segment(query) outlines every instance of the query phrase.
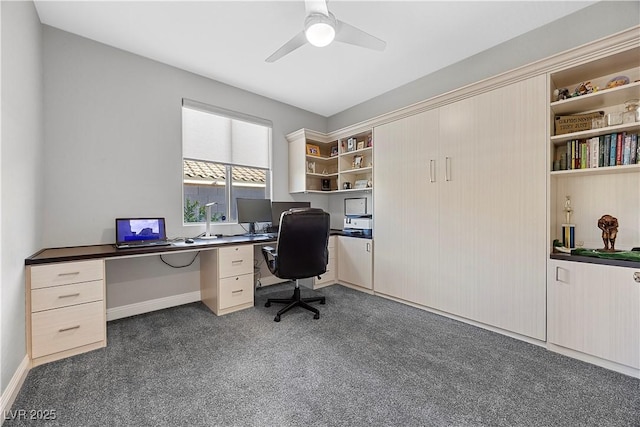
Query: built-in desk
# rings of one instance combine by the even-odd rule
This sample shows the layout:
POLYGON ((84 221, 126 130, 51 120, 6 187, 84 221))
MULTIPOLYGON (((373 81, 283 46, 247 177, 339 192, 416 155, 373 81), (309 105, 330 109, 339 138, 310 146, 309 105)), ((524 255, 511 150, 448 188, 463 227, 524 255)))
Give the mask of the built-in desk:
POLYGON ((142 248, 116 249, 112 244, 43 249, 25 260, 26 270, 26 318, 27 350, 33 367, 35 366, 106 346, 106 286, 105 261, 122 258, 143 257, 186 252, 200 252, 200 298, 217 316, 252 307, 254 303, 254 246, 275 242, 277 238, 272 235, 222 237, 209 240, 195 239, 194 243, 175 242, 168 246, 142 248))
MULTIPOLYGON (((276 242, 277 235, 258 234, 253 236, 242 235, 221 237, 216 239, 195 239, 194 243, 175 242, 168 246, 141 248, 117 249, 111 244, 42 249, 25 260, 26 272, 26 318, 27 350, 33 367, 38 365, 106 346, 106 285, 105 262, 111 260, 179 253, 198 252, 200 257, 200 298, 217 316, 252 307, 254 303, 254 258, 261 254, 254 247, 276 242)), ((334 242, 331 238, 330 263, 323 281, 319 284, 324 286, 338 281, 348 286, 358 285, 370 288, 352 280, 341 281, 336 276, 334 242)), ((331 235, 343 235, 342 231, 332 230, 331 235)), ((344 272, 350 271, 346 262, 344 272)))

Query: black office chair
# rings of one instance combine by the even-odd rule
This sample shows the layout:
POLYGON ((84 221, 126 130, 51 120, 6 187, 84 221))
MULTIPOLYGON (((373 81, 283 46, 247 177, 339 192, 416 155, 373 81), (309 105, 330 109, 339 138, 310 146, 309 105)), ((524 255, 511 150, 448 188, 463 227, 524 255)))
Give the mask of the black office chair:
POLYGON ((268 307, 273 303, 288 304, 276 314, 274 321, 279 322, 282 314, 297 306, 302 307, 314 313, 314 319, 319 319, 319 311, 308 303, 315 302, 325 303, 325 297, 301 298, 300 294, 299 279, 317 276, 326 272, 326 267, 328 260, 328 244, 330 225, 330 215, 321 209, 309 208, 294 208, 281 214, 277 247, 263 247, 262 251, 270 271, 277 277, 296 281, 293 297, 285 299, 269 298, 264 307, 268 307))

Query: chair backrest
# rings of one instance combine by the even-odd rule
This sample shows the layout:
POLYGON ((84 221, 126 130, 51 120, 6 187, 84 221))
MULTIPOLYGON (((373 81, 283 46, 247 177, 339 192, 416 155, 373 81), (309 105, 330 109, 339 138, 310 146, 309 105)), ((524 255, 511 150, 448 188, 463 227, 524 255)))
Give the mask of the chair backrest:
POLYGON ((299 279, 317 276, 325 272, 328 259, 328 243, 330 228, 330 215, 321 209, 311 208, 300 208, 283 212, 281 216, 276 252, 277 252, 277 276, 286 279, 299 279))

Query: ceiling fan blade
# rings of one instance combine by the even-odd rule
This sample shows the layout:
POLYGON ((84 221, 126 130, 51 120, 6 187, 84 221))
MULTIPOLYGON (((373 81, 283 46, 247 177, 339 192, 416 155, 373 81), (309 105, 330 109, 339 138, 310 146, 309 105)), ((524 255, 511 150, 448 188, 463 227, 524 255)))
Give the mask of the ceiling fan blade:
POLYGON ((307 16, 313 13, 320 13, 326 16, 330 15, 329 14, 328 8, 326 0, 305 0, 305 8, 307 16))
POLYGON ((277 60, 288 54, 307 43, 306 37, 304 32, 300 32, 271 55, 265 61, 269 63, 275 62, 277 60))
POLYGON ((336 33, 335 40, 345 43, 367 48, 375 50, 382 51, 386 48, 386 42, 359 29, 351 25, 339 20, 336 20, 336 33))

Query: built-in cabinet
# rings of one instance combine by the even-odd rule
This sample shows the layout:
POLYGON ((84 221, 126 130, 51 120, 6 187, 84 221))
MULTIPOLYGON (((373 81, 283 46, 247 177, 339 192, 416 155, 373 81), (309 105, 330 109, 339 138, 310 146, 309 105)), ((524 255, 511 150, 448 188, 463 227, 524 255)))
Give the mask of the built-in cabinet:
POLYGON ((289 193, 340 193, 364 191, 371 191, 373 186, 373 144, 371 127, 343 135, 337 134, 326 134, 306 129, 301 129, 286 136, 289 143, 289 193))
POLYGON ((55 263, 35 266, 26 266, 26 299, 27 349, 32 365, 35 366, 106 346, 106 317, 104 260, 92 260, 88 261, 55 263))
POLYGON ((221 247, 214 251, 202 251, 200 265, 201 300, 206 305, 217 315, 223 315, 254 306, 254 251, 252 245, 221 247))
POLYGON ((546 117, 545 76, 537 76, 406 117, 374 128, 376 168, 374 172, 376 205, 374 210, 376 250, 374 256, 375 292, 380 293, 537 339, 545 340, 545 279, 546 263, 545 218, 546 214, 545 131, 546 117))
POLYGON ((370 239, 355 237, 339 236, 337 244, 339 265, 338 270, 338 282, 369 290, 373 289, 373 241, 370 239))
POLYGON ((640 269, 550 259, 549 263, 548 276, 548 342, 569 349, 640 370, 640 269))
POLYGON ((328 261, 325 273, 321 275, 319 279, 317 277, 314 282, 314 289, 316 289, 333 284, 336 282, 338 266, 336 252, 337 254, 337 236, 330 236, 328 243, 328 261))
MULTIPOLYGON (((594 249, 603 249, 602 231, 598 227, 599 218, 606 214, 616 217, 619 224, 615 246, 619 250, 627 250, 640 245, 640 155, 632 156, 632 147, 627 148, 631 161, 624 161, 626 140, 640 133, 640 119, 619 121, 627 100, 640 99, 640 49, 637 41, 625 48, 614 49, 614 53, 596 54, 550 73, 548 90, 550 126, 548 131, 550 196, 548 242, 551 252, 553 239, 562 240, 562 224, 572 224, 575 233, 574 246, 594 249), (559 117, 588 114, 601 111, 604 116, 602 123, 592 122, 585 124, 586 129, 574 129, 568 133, 554 126, 559 117), (557 95, 566 91, 573 93, 585 82, 589 82, 593 91, 559 100, 557 95), (611 156, 611 145, 617 145, 618 134, 622 141, 611 156), (567 219, 567 197, 571 211, 567 219), (586 153, 586 161, 576 161, 572 158, 583 158, 586 153)), ((590 357, 588 361, 640 377, 640 282, 640 268, 630 268, 574 262, 567 256, 567 261, 548 259, 548 341, 550 349, 562 352, 571 351, 590 357)), ((636 136, 635 151, 639 147, 636 136)))

